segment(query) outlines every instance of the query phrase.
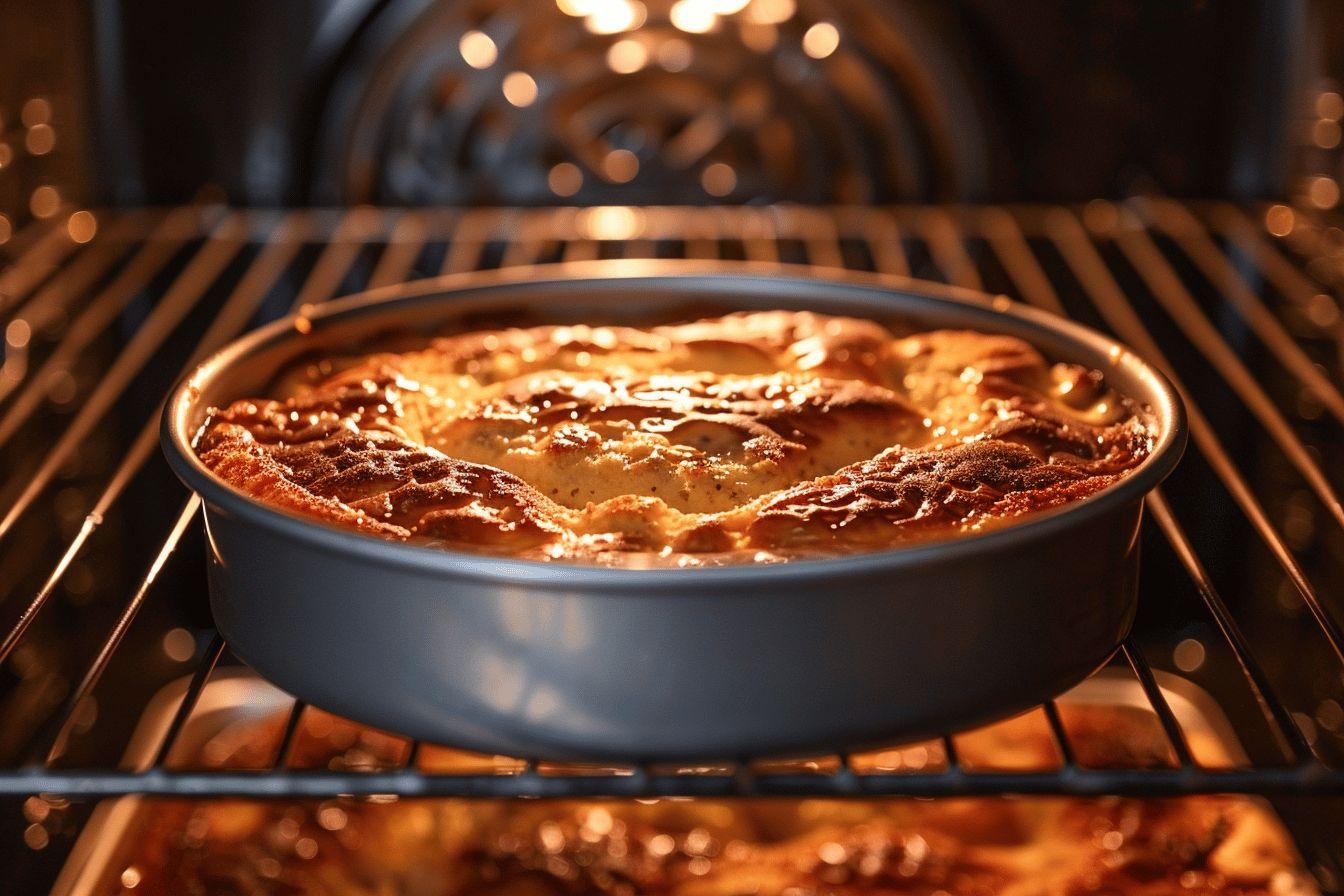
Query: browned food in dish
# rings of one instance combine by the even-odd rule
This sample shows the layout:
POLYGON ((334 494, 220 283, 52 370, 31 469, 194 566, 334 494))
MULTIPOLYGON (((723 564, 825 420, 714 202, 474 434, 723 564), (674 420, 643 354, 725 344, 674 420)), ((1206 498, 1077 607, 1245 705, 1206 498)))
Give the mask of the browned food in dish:
MULTIPOLYGON (((119 894, 129 878, 138 894, 407 894, 414 896, 636 896, 823 896, 970 894, 974 896, 1053 896, 1057 894, 1304 896, 1316 892, 1284 830, 1259 803, 1238 795, 1160 799, 1050 797, 861 800, 526 801, 405 800, 393 803, 353 801, 156 801, 127 832, 108 881, 94 893, 119 894)), ((1081 759, 1122 766, 1163 766, 1168 749, 1155 716, 1135 708, 1064 704, 1060 707, 1081 759)), ((298 768, 393 768, 405 761, 405 742, 309 709, 290 758, 298 768)), ((1026 716, 958 737, 959 758, 971 768, 1047 769, 1059 761, 1044 720, 1026 716)), ((269 768, 286 720, 282 717, 232 724, 204 746, 207 767, 269 768)), ((426 747, 420 760, 437 773, 506 772, 513 761, 426 747)), ((924 769, 942 763, 935 743, 855 757, 888 768, 924 769)), ((1217 765, 1225 761, 1217 741, 1198 731, 1191 748, 1217 765)))
POLYGON ((782 311, 745 313, 651 328, 555 326, 482 331, 440 338, 414 350, 322 359, 290 373, 274 398, 247 399, 213 411, 196 448, 214 472, 264 502, 383 537, 527 558, 639 565, 766 562, 864 551, 981 530, 1091 495, 1131 471, 1148 453, 1157 434, 1151 418, 1084 367, 1049 362, 1019 338, 962 331, 936 331, 899 336, 873 321, 782 311))

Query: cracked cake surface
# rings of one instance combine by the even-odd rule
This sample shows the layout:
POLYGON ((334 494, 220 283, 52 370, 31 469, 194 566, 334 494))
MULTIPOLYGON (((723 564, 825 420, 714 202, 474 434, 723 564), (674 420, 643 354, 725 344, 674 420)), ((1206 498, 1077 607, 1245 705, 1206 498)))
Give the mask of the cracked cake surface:
POLYGON ((1158 433, 1152 416, 1109 388, 1097 371, 1049 360, 1017 337, 948 330, 898 334, 874 321, 801 312, 742 312, 666 326, 544 326, 476 331, 425 340, 412 349, 315 358, 284 373, 267 398, 248 398, 212 410, 195 446, 203 462, 222 478, 267 504, 385 538, 523 558, 641 566, 774 562, 874 550, 984 530, 1094 494, 1127 474, 1147 456, 1158 433))

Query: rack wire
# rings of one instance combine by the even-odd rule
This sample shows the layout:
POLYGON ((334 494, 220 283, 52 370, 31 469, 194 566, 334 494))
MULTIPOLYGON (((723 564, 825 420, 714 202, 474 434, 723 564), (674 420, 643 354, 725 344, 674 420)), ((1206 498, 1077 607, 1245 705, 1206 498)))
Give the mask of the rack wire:
POLYGON ((0 496, 0 666, 8 672, 0 702, 0 794, 325 796, 371 794, 514 797, 801 796, 1252 793, 1285 796, 1344 796, 1344 630, 1340 626, 1344 543, 1338 427, 1344 424, 1339 364, 1344 231, 1293 210, 1149 200, 1078 207, 664 208, 241 211, 211 206, 102 212, 95 236, 80 244, 60 216, 16 234, 0 276, 0 313, 6 341, 0 384, 0 496), (271 769, 199 771, 174 767, 169 758, 212 674, 233 658, 201 613, 202 569, 179 548, 199 540, 199 500, 172 484, 156 451, 159 397, 177 374, 255 323, 356 290, 444 273, 601 257, 739 258, 912 276, 996 291, 1109 330, 1171 374, 1190 410, 1193 451, 1171 483, 1148 499, 1141 620, 1114 663, 1140 686, 1174 756, 1169 768, 1096 768, 1085 765, 1054 701, 1040 708, 1061 760, 1048 770, 1002 771, 967 768, 957 761, 956 731, 940 737, 938 768, 885 770, 844 757, 766 765, 740 756, 724 768, 556 768, 523 760, 507 774, 445 774, 424 769, 418 742, 397 766, 363 771, 289 769, 288 759, 306 707, 295 701, 271 769), (1247 746, 1250 762, 1232 768, 1198 762, 1161 680, 1176 672, 1213 692, 1247 746), (190 681, 151 763, 120 767, 126 731, 157 690, 188 671, 190 681), (166 630, 194 637, 183 661, 145 653, 166 630))

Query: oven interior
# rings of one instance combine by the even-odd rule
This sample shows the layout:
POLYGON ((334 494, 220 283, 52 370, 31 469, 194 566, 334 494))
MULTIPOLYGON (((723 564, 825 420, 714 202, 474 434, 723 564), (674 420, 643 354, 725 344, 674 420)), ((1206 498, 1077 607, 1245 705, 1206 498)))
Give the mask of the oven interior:
POLYGON ((1251 795, 1274 807, 1322 892, 1344 888, 1344 508, 1337 493, 1344 480, 1344 224, 1338 214, 1343 60, 1328 4, 1026 4, 1014 12, 991 3, 608 3, 381 3, 241 4, 204 12, 168 4, 14 4, 1 12, 0 151, 0 850, 21 892, 46 890, 72 854, 91 869, 84 829, 104 831, 125 797, 380 802, 418 798, 587 798, 818 799, 1251 795), (257 323, 369 287, 521 264, 644 257, 748 260, 905 275, 1007 295, 1108 331, 1171 374, 1190 407, 1192 443, 1176 474, 1146 506, 1139 620, 1124 648, 1095 680, 1028 715, 1054 758, 1022 768, 968 760, 967 732, 875 754, 766 762, 741 756, 723 767, 560 767, 502 758, 470 758, 386 736, 357 760, 302 766, 304 731, 324 716, 251 678, 210 625, 198 504, 169 473, 156 447, 160 399, 185 367, 257 323), (1134 768, 1081 732, 1071 707, 1100 691, 1146 718, 1166 758, 1134 768), (275 731, 264 758, 237 766, 193 767, 187 756, 222 712, 249 720, 261 707, 275 731), (1237 749, 1216 757, 1200 746, 1212 732, 1237 749))

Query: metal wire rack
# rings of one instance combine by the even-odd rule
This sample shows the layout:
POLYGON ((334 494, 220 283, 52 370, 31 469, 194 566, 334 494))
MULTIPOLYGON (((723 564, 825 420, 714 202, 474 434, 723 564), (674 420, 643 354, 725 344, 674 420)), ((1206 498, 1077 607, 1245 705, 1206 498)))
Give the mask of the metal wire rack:
POLYGON ((1080 207, 660 208, 238 211, 212 206, 102 212, 91 223, 58 216, 17 233, 0 256, 0 313, 6 339, 0 393, 0 794, 316 796, 374 794, 482 796, 947 795, 1004 793, 1344 795, 1344 634, 1339 621, 1344 569, 1344 510, 1336 486, 1344 469, 1339 290, 1344 280, 1344 231, 1283 206, 1251 208, 1154 200, 1080 207), (957 731, 939 739, 941 762, 913 771, 854 756, 764 763, 737 756, 722 768, 562 767, 521 760, 504 774, 444 774, 425 769, 415 742, 396 766, 357 771, 286 767, 305 706, 295 702, 271 769, 195 771, 170 763, 174 746, 216 668, 233 660, 203 612, 197 501, 167 476, 157 452, 158 401, 178 372, 253 324, 354 291, 447 272, 598 257, 738 258, 909 275, 1000 292, 1107 329, 1170 372, 1191 409, 1192 451, 1175 478, 1148 502, 1141 619, 1114 664, 1140 686, 1171 748, 1171 763, 1157 768, 1099 768, 1080 761, 1067 724, 1053 701, 1037 710, 1052 734, 1060 760, 1047 770, 1011 771, 968 768, 958 761, 957 731), (1211 768, 1196 756, 1160 682, 1175 673, 1210 691, 1245 743, 1247 763, 1211 768), (152 762, 131 768, 117 763, 130 728, 156 691, 186 672, 191 680, 152 762))

